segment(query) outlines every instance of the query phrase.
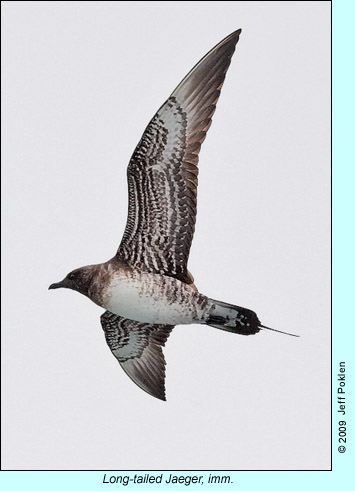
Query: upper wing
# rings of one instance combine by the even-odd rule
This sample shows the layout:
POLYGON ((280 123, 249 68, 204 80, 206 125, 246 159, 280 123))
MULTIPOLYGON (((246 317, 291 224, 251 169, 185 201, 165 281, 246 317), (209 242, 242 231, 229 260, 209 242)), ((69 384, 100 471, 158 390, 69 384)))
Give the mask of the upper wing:
POLYGON ((132 156, 128 168, 129 206, 126 228, 117 255, 119 259, 140 270, 172 276, 188 283, 192 282, 187 271, 187 263, 195 226, 197 194, 198 156, 201 145, 211 124, 212 119, 228 67, 241 31, 238 30, 223 40, 204 57, 183 80, 150 122, 132 156))
POLYGON ((156 325, 138 322, 121 317, 106 311, 100 318, 102 327, 104 331, 107 344, 125 372, 138 386, 151 395, 165 401, 165 360, 162 349, 174 326, 168 325, 156 325))

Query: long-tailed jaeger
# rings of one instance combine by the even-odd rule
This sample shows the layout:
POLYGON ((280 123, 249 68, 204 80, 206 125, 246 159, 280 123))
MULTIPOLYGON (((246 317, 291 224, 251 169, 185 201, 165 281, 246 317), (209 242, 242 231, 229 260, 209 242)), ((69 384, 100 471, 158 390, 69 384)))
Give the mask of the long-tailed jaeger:
POLYGON ((178 324, 206 324, 226 331, 243 335, 257 334, 262 327, 255 312, 245 308, 214 300, 198 292, 193 277, 186 267, 195 227, 197 195, 198 157, 201 145, 211 124, 213 115, 229 65, 241 32, 240 28, 228 36, 215 47, 190 71, 155 115, 148 125, 130 160, 127 171, 129 194, 128 218, 121 243, 115 256, 105 263, 81 267, 69 273, 61 282, 52 284, 49 289, 66 288, 78 291, 106 310, 100 317, 108 346, 126 373, 137 385, 148 393, 165 401, 165 361, 162 349, 174 326, 178 324))

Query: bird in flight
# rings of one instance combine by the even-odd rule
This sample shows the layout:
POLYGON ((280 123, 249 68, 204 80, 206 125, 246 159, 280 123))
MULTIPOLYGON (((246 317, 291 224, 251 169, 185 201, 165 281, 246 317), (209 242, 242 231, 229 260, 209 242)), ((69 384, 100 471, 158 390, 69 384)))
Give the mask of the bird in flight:
POLYGON ((115 256, 105 263, 81 267, 69 273, 61 282, 50 285, 49 289, 68 288, 79 292, 106 310, 101 316, 101 323, 108 346, 128 376, 143 390, 155 397, 165 400, 165 361, 162 349, 176 324, 206 324, 226 331, 244 335, 257 334, 261 328, 271 329, 261 325, 256 313, 248 309, 212 299, 198 292, 192 275, 187 268, 189 253, 194 233, 196 217, 198 162, 201 145, 211 124, 213 115, 229 65, 241 32, 240 28, 228 36, 216 46, 190 71, 155 115, 148 125, 130 160, 127 171, 129 195, 128 217, 122 240, 115 256))

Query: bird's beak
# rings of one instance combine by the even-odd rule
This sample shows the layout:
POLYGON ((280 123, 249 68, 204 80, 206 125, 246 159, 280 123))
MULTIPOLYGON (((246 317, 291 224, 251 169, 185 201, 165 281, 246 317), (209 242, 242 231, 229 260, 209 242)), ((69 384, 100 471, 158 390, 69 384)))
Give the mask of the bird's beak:
POLYGON ((50 290, 50 289, 67 288, 68 288, 69 285, 68 284, 66 281, 66 279, 65 279, 60 282, 51 284, 48 289, 50 290))

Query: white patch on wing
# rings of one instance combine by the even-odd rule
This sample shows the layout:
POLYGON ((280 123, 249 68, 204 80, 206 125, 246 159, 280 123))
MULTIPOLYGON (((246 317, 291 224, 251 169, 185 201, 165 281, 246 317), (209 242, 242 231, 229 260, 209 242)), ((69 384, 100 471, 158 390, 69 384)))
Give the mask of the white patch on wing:
POLYGON ((130 330, 129 335, 129 343, 124 345, 125 346, 118 348, 120 349, 113 350, 114 355, 118 358, 128 358, 132 356, 136 356, 135 352, 134 347, 140 343, 140 337, 139 333, 133 330, 130 330))

